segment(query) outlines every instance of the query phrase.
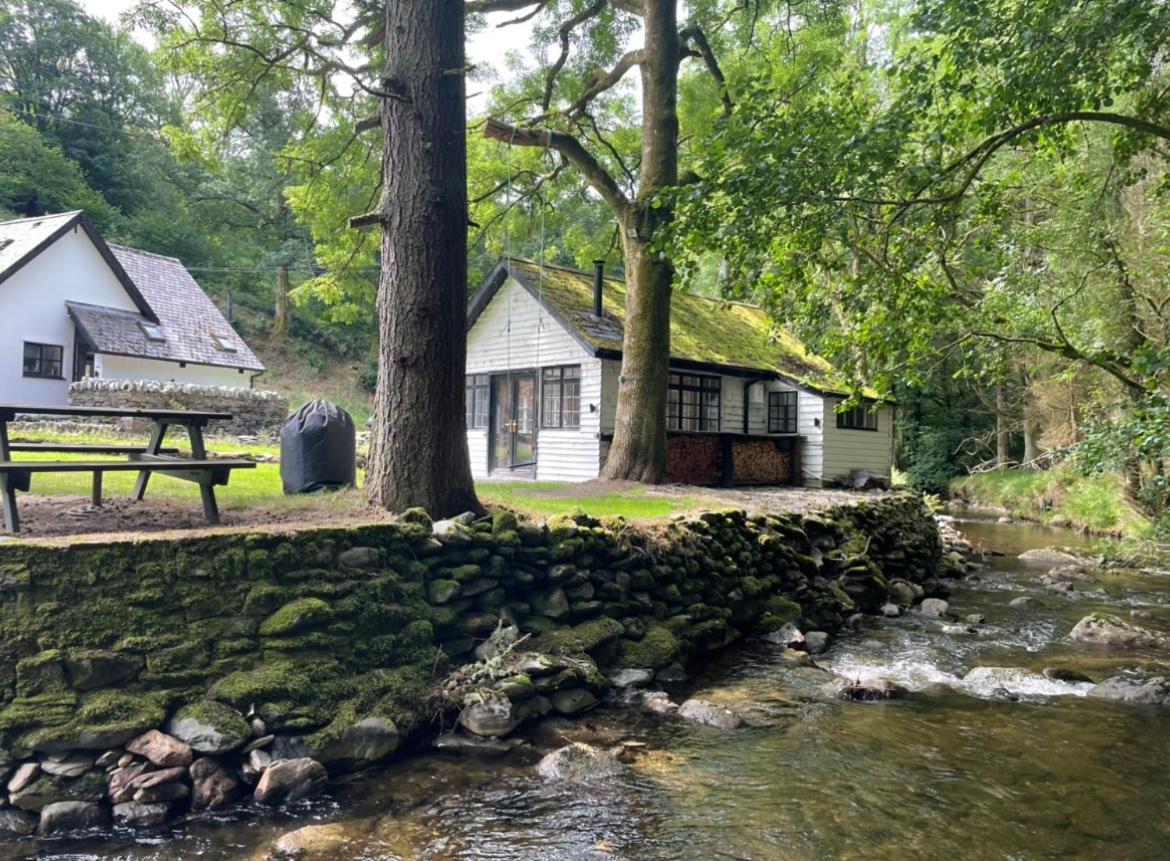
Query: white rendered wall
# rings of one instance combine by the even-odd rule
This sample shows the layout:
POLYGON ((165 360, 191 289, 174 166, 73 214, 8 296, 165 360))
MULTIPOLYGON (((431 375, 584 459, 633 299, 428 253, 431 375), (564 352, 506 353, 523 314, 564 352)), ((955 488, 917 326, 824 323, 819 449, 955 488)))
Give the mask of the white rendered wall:
POLYGON ((245 389, 250 388, 250 381, 254 371, 239 372, 237 368, 226 368, 188 363, 183 367, 179 363, 103 354, 95 357, 95 370, 100 378, 118 380, 151 380, 245 389))
POLYGON ((84 231, 76 228, 61 237, 0 285, 0 318, 6 331, 0 338, 0 401, 43 406, 67 404, 73 365, 74 325, 66 309, 66 300, 138 312, 137 308, 84 231), (62 380, 23 377, 23 345, 25 341, 63 346, 62 380))

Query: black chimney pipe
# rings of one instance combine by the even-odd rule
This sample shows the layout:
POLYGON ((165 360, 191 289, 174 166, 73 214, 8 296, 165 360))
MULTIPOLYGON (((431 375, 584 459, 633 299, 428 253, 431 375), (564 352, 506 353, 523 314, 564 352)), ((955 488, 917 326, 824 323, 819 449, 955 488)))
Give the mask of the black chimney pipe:
POLYGON ((603 316, 603 296, 604 274, 605 260, 594 260, 595 269, 594 278, 593 303, 593 314, 598 317, 603 316))

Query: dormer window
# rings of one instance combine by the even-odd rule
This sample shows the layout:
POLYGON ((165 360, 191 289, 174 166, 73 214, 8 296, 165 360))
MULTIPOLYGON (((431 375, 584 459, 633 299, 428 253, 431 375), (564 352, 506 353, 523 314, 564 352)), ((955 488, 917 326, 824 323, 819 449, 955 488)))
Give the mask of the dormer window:
POLYGON ((223 333, 213 332, 211 336, 214 343, 217 348, 225 352, 237 352, 238 348, 235 340, 229 336, 223 333))
POLYGON ((148 341, 155 342, 165 342, 167 338, 161 326, 155 323, 143 320, 139 322, 139 326, 148 341))

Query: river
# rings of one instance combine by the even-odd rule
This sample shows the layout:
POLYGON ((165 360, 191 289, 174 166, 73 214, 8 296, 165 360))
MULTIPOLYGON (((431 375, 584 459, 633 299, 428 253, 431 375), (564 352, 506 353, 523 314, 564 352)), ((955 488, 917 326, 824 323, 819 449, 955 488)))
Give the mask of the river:
POLYGON ((973 543, 1002 552, 977 578, 954 587, 952 612, 986 616, 973 634, 943 633, 938 622, 912 614, 842 634, 816 662, 846 677, 884 676, 917 692, 902 700, 872 703, 835 702, 817 694, 825 674, 785 661, 776 646, 756 642, 730 650, 705 667, 674 697, 696 695, 728 704, 746 716, 748 727, 729 734, 676 719, 642 716, 626 710, 599 710, 576 724, 549 724, 530 735, 535 747, 500 760, 461 759, 437 753, 415 757, 352 780, 323 797, 286 811, 188 820, 164 831, 1 847, 0 857, 148 861, 249 859, 277 834, 314 822, 344 822, 354 844, 338 857, 369 859, 696 859, 1170 859, 1170 711, 1087 698, 1088 684, 1049 680, 1038 673, 1051 666, 1078 670, 1097 680, 1134 665, 1167 668, 1165 655, 1102 653, 1064 640, 1076 621, 1094 610, 1152 609, 1156 628, 1170 623, 1170 574, 1103 575, 1069 593, 1054 593, 1039 580, 1049 566, 1024 563, 1014 555, 1030 547, 1078 543, 1071 533, 959 517, 957 525, 973 543), (645 742, 645 752, 619 777, 584 785, 545 783, 532 766, 541 753, 568 738, 601 744, 622 739, 645 742), (965 672, 980 667, 1021 667, 1033 671, 1007 683, 964 683, 965 672), (1037 599, 1033 607, 1008 606, 1020 595, 1037 599))

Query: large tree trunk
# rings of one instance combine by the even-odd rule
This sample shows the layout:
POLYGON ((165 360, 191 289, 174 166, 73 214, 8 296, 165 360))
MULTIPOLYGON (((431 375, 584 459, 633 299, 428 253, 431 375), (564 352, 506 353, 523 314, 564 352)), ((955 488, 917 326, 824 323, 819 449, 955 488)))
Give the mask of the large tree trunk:
POLYGON ((383 99, 381 110, 383 132, 382 267, 377 302, 380 343, 374 431, 366 481, 371 502, 395 512, 419 505, 435 516, 448 516, 479 508, 472 481, 466 439, 464 405, 467 218, 463 0, 394 0, 386 3, 385 72, 382 85, 393 97, 383 99))
POLYGON ((654 206, 656 196, 678 182, 679 123, 677 113, 677 80, 680 58, 676 0, 643 0, 643 22, 645 30, 645 58, 641 65, 642 91, 642 151, 638 194, 621 226, 626 260, 626 319, 614 438, 602 477, 656 483, 665 478, 666 444, 666 411, 670 333, 670 296, 673 271, 670 261, 649 247, 671 218, 669 206, 654 206))
POLYGON ((1008 409, 1004 383, 996 384, 995 394, 996 400, 995 412, 996 416, 996 469, 1001 470, 1007 469, 1010 458, 1010 438, 1008 409))

